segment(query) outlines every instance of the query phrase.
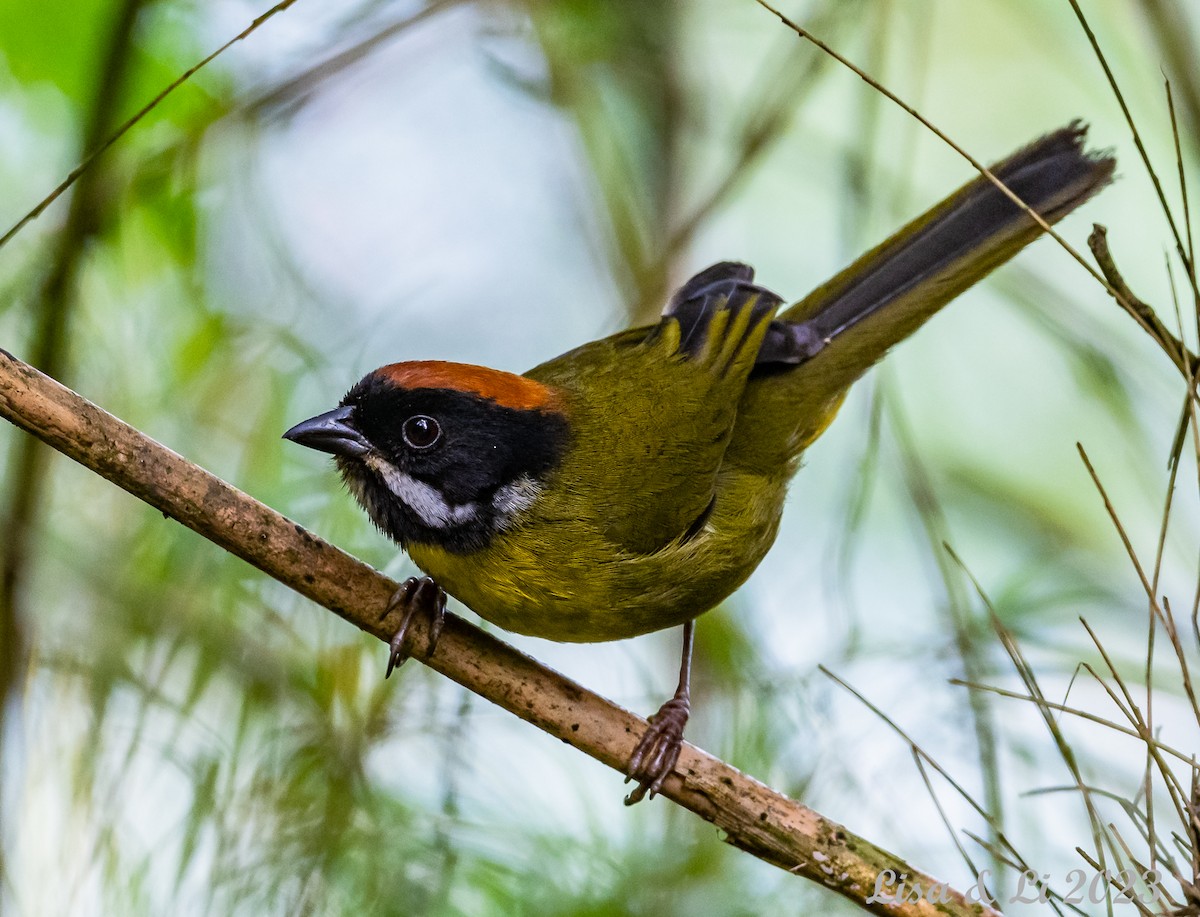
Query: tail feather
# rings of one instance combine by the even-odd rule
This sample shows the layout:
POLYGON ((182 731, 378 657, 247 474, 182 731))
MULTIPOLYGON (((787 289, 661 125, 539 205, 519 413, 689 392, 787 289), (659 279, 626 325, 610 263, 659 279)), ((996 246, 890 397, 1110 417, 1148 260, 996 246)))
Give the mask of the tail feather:
MULTIPOLYGON (((1042 232, 1036 222, 986 177, 980 176, 938 207, 913 222, 801 302, 785 312, 767 340, 775 342, 775 359, 761 361, 797 364, 815 356, 839 336, 918 289, 924 294, 909 307, 925 320, 949 300, 1015 254, 1042 232)), ((1083 148, 1087 128, 1076 122, 1030 144, 990 169, 1014 194, 1052 225, 1110 183, 1116 163, 1111 157, 1086 153, 1083 148)))
MULTIPOLYGON (((894 345, 908 336, 953 298, 1006 261, 1043 233, 1041 227, 988 179, 980 176, 868 253, 804 299, 783 311, 768 329, 755 373, 744 397, 730 452, 766 469, 794 459, 827 426, 847 388, 894 345), (760 437, 769 420, 781 432, 768 443, 760 437)), ((992 167, 992 172, 1048 223, 1057 222, 1111 182, 1116 162, 1110 155, 1085 152, 1086 127, 1077 121, 1034 142, 992 167)))

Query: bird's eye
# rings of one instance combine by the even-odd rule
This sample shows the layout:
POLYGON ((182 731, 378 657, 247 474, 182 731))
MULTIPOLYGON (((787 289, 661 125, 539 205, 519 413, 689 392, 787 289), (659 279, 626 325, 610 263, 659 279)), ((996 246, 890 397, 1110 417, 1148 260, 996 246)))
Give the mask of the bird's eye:
POLYGON ((432 417, 425 415, 416 415, 406 420, 402 427, 402 434, 407 445, 414 449, 420 450, 429 449, 441 439, 441 429, 439 423, 432 417))

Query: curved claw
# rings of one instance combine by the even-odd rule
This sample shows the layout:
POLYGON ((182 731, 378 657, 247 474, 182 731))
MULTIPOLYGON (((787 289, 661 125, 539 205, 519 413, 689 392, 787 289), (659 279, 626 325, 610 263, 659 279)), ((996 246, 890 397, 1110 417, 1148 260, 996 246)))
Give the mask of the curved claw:
POLYGON ((445 618, 446 593, 429 577, 412 577, 405 581, 394 593, 380 618, 385 618, 398 608, 404 607, 404 613, 400 623, 390 642, 390 651, 385 678, 408 659, 410 654, 404 646, 411 622, 419 613, 428 615, 427 631, 428 637, 427 656, 435 651, 445 618))
POLYGON ((684 730, 690 714, 690 705, 687 697, 678 695, 665 703, 649 721, 650 725, 632 754, 628 767, 626 781, 636 780, 638 784, 625 798, 625 805, 634 805, 648 795, 651 799, 660 791, 665 780, 675 767, 681 752, 684 730))

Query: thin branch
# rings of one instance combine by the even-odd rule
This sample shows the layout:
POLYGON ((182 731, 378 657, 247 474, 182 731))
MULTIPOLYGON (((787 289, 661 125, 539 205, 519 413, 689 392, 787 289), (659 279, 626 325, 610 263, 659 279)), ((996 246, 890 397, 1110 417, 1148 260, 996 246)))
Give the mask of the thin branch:
MULTIPOLYGON (((398 621, 378 618, 397 586, 393 581, 134 429, 8 353, 0 349, 0 415, 71 458, 380 640, 388 641, 398 621)), ((661 794, 723 830, 727 841, 759 858, 826 887, 874 913, 893 915, 998 915, 962 893, 952 891, 891 854, 691 745, 685 745, 674 773, 667 780, 661 794), (907 886, 937 887, 942 904, 926 900, 868 903, 884 870, 908 875, 907 886)), ((646 725, 644 720, 590 692, 461 619, 449 614, 434 654, 426 656, 424 622, 416 621, 415 656, 434 670, 621 773, 646 725)))
MULTIPOLYGON (((908 490, 913 509, 921 522, 944 589, 944 604, 954 640, 954 647, 966 681, 982 681, 986 667, 985 650, 976 636, 970 604, 962 584, 962 569, 956 565, 956 556, 940 549, 947 542, 949 526, 926 467, 923 463, 898 398, 886 398, 889 415, 899 451, 902 476, 908 490)), ((979 692, 967 692, 966 700, 978 751, 979 768, 984 788, 991 839, 994 843, 1003 832, 1004 821, 998 745, 993 714, 988 699, 979 692)), ((1005 876, 998 861, 995 865, 995 881, 1002 886, 1005 876)))
POLYGON ((196 73, 233 45, 247 37, 273 16, 293 5, 297 0, 283 0, 258 17, 244 30, 180 75, 124 123, 101 144, 90 152, 51 193, 0 237, 1 248, 27 224, 35 219, 75 182, 91 165, 98 157, 106 151, 161 102, 196 73))
POLYGON ((1107 228, 1099 223, 1093 225, 1093 231, 1089 237, 1088 243, 1108 283, 1118 294, 1115 298, 1123 300, 1126 307, 1143 326, 1185 376, 1195 376, 1200 370, 1200 361, 1175 334, 1168 329, 1158 316, 1154 309, 1134 294, 1128 286, 1112 257, 1107 240, 1107 228))
POLYGON ((759 4, 775 16, 787 27, 853 72, 873 89, 882 94, 925 127, 991 182, 1055 241, 1101 284, 1107 286, 1103 277, 1039 214, 1029 206, 983 164, 915 108, 807 29, 803 28, 764 0, 756 0, 759 4))
POLYGON ((237 116, 258 116, 265 111, 293 106, 329 79, 367 59, 382 46, 408 30, 458 4, 462 0, 431 0, 426 6, 403 18, 385 25, 369 35, 336 52, 329 57, 289 77, 230 113, 237 116))
POLYGON ((1156 748, 1186 764, 1192 764, 1192 758, 1187 754, 1164 743, 1157 739, 1148 739, 1136 729, 1124 726, 1114 721, 1082 709, 1051 701, 1040 696, 1025 694, 991 685, 970 683, 957 679, 950 679, 949 683, 974 690, 985 691, 998 696, 1033 703, 1041 712, 1054 711, 1068 714, 1145 743, 1152 743, 1156 748))
POLYGON ((1177 252, 1188 271, 1188 277, 1195 278, 1188 250, 1184 243, 1157 172, 1154 168, 1123 92, 1093 31, 1077 0, 1067 0, 1080 23, 1122 112, 1148 176, 1152 183, 1159 201, 1161 210, 1165 217, 1175 241, 1177 252))
MULTIPOLYGON (((756 0, 759 4, 774 15, 787 27, 853 72, 865 82, 923 125, 991 182, 1070 255, 1094 279, 1101 284, 1123 309, 1151 334, 1155 333, 1139 311, 1094 267, 1057 231, 978 160, 952 139, 930 120, 873 77, 812 33, 791 20, 765 0, 756 0)), ((1180 256, 1188 267, 1190 278, 1193 272, 1186 252, 1179 246, 1180 256)), ((1153 180, 1158 184, 1156 175, 1153 180)))

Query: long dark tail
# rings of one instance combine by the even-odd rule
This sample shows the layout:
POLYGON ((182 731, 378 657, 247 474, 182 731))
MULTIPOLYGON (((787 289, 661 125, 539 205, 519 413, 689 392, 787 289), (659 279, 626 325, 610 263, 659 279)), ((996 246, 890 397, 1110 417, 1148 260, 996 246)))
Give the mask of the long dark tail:
MULTIPOLYGON (((767 463, 794 456, 824 428, 848 387, 894 345, 908 336, 952 299, 1041 235, 1041 227, 988 179, 980 176, 863 256, 804 299, 784 311, 772 325, 760 354, 758 376, 747 391, 734 441, 746 454, 767 463), (783 444, 739 442, 739 437, 752 437, 751 425, 761 428, 769 412, 776 424, 782 416, 796 419, 783 444)), ((1048 223, 1056 223, 1111 182, 1116 162, 1110 155, 1085 152, 1086 127, 1077 122, 1035 141, 991 168, 992 172, 1048 223)))

